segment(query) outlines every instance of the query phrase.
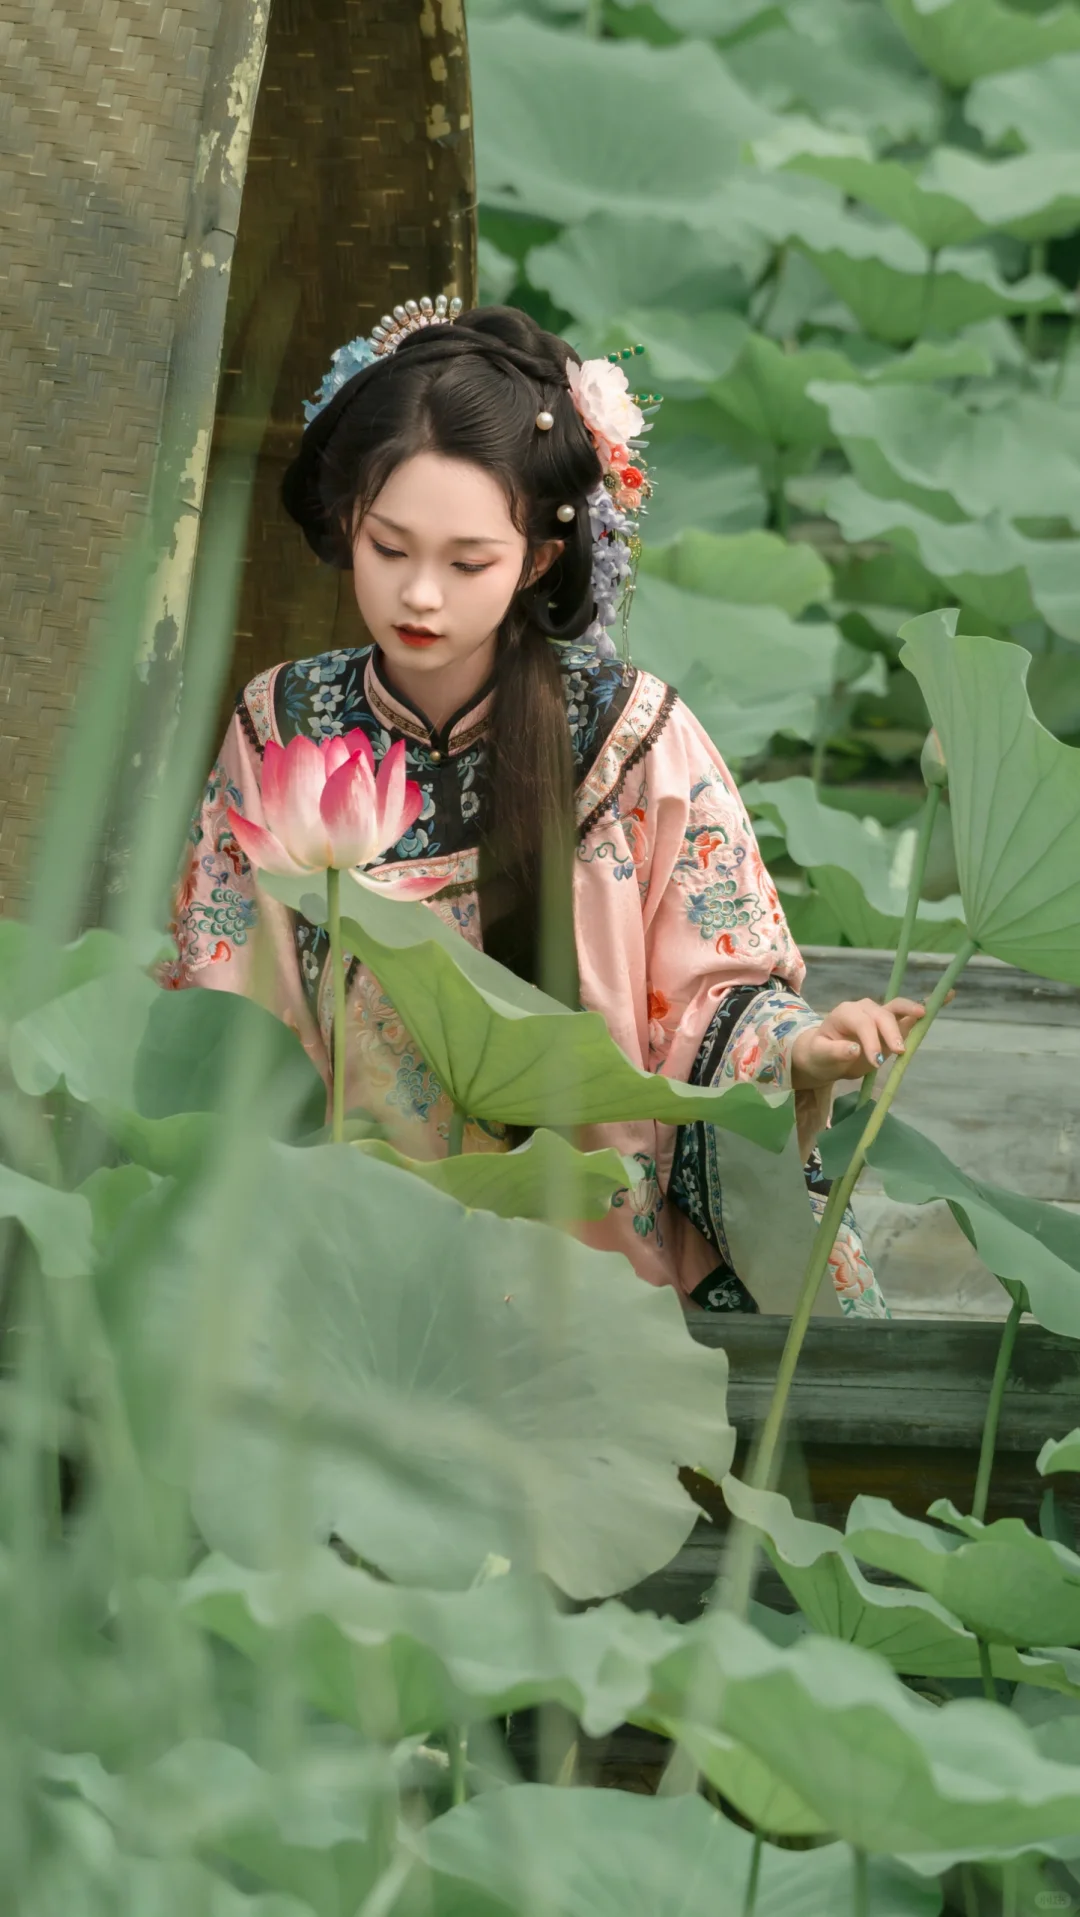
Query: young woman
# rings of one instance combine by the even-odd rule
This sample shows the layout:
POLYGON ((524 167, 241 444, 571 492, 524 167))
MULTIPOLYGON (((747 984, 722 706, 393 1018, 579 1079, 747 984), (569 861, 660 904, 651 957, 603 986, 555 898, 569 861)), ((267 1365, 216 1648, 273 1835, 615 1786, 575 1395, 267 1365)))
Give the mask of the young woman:
MULTIPOLYGON (((615 660, 604 622, 614 616, 632 506, 645 481, 631 446, 644 424, 617 366, 586 361, 519 311, 492 306, 460 316, 426 300, 338 354, 284 485, 284 502, 320 559, 351 572, 367 642, 262 672, 243 692, 195 823, 177 907, 174 985, 253 991, 256 945, 270 945, 270 999, 329 1081, 332 999, 326 937, 263 893, 226 820, 230 806, 261 824, 260 761, 267 742, 365 731, 377 763, 397 740, 425 802, 416 823, 375 869, 445 880, 430 909, 523 977, 601 1014, 618 1044, 638 1066, 700 1085, 745 1080, 794 1089, 810 1204, 820 1213, 826 1189, 813 1149, 837 1079, 857 1077, 897 1050, 922 1008, 907 1001, 843 1003, 822 1020, 798 994, 805 973, 735 786, 712 742, 669 686, 615 660), (562 942, 544 930, 573 924, 562 942)), ((625 1252, 641 1276, 712 1309, 757 1309, 731 1264, 707 1125, 596 1127, 581 1143, 614 1145, 643 1166, 643 1182, 584 1236, 625 1252)), ((450 1104, 373 976, 355 963, 348 979, 350 1022, 346 1108, 371 1112, 396 1146, 416 1158, 446 1151, 450 1104)), ((843 1310, 881 1316, 886 1309, 849 1215, 831 1263, 843 1310)), ((515 1141, 497 1128, 469 1123, 465 1150, 502 1150, 515 1141)))

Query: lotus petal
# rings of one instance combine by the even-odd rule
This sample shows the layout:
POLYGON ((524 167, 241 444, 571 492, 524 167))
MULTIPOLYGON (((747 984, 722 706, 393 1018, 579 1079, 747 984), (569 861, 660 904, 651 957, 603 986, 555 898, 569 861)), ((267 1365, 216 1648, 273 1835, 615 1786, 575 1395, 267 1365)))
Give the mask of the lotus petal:
POLYGON ((241 849, 252 865, 258 869, 286 877, 302 876, 317 868, 299 863, 271 832, 247 819, 234 808, 229 808, 227 814, 229 826, 241 849))
POLYGON ((327 835, 320 813, 320 801, 326 777, 326 766, 321 748, 310 738, 298 736, 283 748, 270 741, 265 748, 262 772, 262 800, 267 826, 290 855, 305 869, 325 869, 330 863, 327 835))

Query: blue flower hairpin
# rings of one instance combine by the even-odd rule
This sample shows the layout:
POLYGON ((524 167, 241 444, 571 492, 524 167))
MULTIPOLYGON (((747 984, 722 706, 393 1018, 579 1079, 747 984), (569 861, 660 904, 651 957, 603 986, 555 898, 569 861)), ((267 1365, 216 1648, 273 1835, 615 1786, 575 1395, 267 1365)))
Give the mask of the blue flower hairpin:
POLYGON ((428 296, 396 305, 392 314, 385 314, 369 336, 356 338, 336 350, 314 400, 304 402, 305 423, 309 424, 351 378, 378 359, 390 356, 407 335, 433 325, 452 324, 462 312, 462 301, 458 298, 448 299, 446 295, 439 295, 434 301, 428 296))

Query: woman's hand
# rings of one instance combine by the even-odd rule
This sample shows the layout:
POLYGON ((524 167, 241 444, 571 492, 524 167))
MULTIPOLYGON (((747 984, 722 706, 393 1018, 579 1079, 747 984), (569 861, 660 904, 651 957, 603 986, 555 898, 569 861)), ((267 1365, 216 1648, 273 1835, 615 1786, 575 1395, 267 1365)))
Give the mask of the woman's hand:
POLYGON ((886 1056, 904 1052, 906 1036, 925 1011, 924 1004, 898 997, 883 1006, 870 999, 840 1003, 819 1024, 800 1033, 793 1044, 791 1059, 794 1090, 813 1089, 839 1080, 859 1078, 884 1063, 886 1056))

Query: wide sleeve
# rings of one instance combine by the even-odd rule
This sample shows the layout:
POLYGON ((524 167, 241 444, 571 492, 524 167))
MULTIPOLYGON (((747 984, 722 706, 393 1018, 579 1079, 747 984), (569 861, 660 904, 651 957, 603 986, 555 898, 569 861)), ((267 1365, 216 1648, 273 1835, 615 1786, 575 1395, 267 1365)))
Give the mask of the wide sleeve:
POLYGON ((261 801, 260 758, 237 717, 233 718, 192 821, 182 861, 170 930, 176 953, 159 971, 160 982, 173 990, 199 986, 238 993, 256 999, 296 1032, 324 1078, 329 1082, 329 1060, 303 991, 291 912, 264 892, 230 828, 227 815, 231 806, 259 825, 265 824, 261 801))
MULTIPOLYGON (((681 702, 676 702, 665 730, 647 755, 641 804, 643 912, 645 926, 650 1068, 677 1079, 691 1081, 702 1047, 711 1042, 724 1003, 737 988, 762 987, 730 1028, 722 1063, 722 1077, 791 1089, 791 1052, 798 1033, 820 1020, 799 994, 805 970, 733 778, 706 733, 681 702)), ((807 1153, 830 1112, 830 1092, 796 1093, 797 1130, 807 1153)))

